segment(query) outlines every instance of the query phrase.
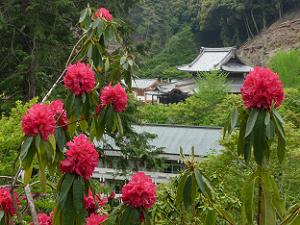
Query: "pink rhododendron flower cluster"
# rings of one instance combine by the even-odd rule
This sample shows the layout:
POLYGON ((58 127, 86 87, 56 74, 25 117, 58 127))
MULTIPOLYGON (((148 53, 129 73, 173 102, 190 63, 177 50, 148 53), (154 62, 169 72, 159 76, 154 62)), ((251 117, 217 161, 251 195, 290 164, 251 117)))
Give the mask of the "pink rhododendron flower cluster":
POLYGON ((109 85, 103 88, 101 93, 100 100, 100 104, 98 108, 98 110, 108 105, 112 104, 113 107, 115 111, 119 112, 123 112, 125 110, 128 99, 128 97, 124 88, 119 83, 114 86, 109 85))
MULTIPOLYGON (((38 213, 38 219, 39 225, 52 225, 52 219, 53 215, 48 215, 45 213, 38 213)), ((33 225, 33 222, 31 222, 30 225, 33 225)))
POLYGON ((95 17, 98 18, 104 19, 108 21, 112 21, 113 18, 109 10, 105 8, 99 8, 95 13, 95 17))
POLYGON ((64 86, 77 96, 81 95, 85 93, 89 93, 95 86, 95 77, 94 73, 90 67, 90 65, 79 62, 75 63, 77 64, 70 64, 67 68, 66 74, 64 78, 64 86))
POLYGON ((100 216, 100 215, 94 213, 90 215, 86 220, 86 225, 102 225, 102 223, 109 217, 105 214, 100 216))
POLYGON ((56 120, 58 125, 61 126, 65 130, 67 130, 68 126, 68 120, 66 111, 64 109, 64 103, 59 99, 50 103, 49 107, 53 114, 55 119, 56 120))
POLYGON ((90 191, 89 189, 88 196, 84 196, 84 206, 88 213, 90 214, 95 212, 96 210, 96 206, 93 195, 91 189, 90 191))
POLYGON ((82 177, 86 180, 88 180, 91 176, 95 168, 98 164, 98 159, 99 155, 94 146, 85 135, 81 134, 80 135, 74 138, 73 141, 70 141, 65 145, 69 147, 69 149, 66 153, 66 158, 62 161, 60 163, 60 170, 64 173, 77 174, 77 175, 82 177))
POLYGON ((282 104, 284 97, 283 87, 278 75, 270 70, 266 68, 259 67, 255 67, 254 70, 249 73, 246 77, 243 85, 241 89, 242 97, 244 104, 247 109, 255 108, 260 109, 264 108, 265 109, 270 109, 272 102, 276 108, 282 104))
POLYGON ((145 208, 151 208, 155 202, 156 200, 156 185, 154 184, 153 183, 151 179, 142 172, 137 172, 139 173, 134 174, 128 184, 124 185, 122 189, 122 200, 124 203, 129 205, 134 208, 142 207, 145 208))
MULTIPOLYGON (((5 213, 6 214, 11 216, 15 214, 16 212, 16 210, 14 206, 12 197, 10 191, 10 189, 5 187, 1 187, 0 190, 0 212, 2 209, 5 213)), ((14 192, 15 197, 17 201, 17 204, 19 204, 19 202, 18 197, 16 192, 14 192)))
POLYGON ((101 197, 101 195, 97 194, 96 196, 96 200, 99 206, 99 207, 103 207, 104 205, 108 203, 108 197, 105 196, 101 197))
POLYGON ((22 129, 26 136, 34 136, 34 137, 40 134, 43 140, 47 141, 49 135, 54 134, 55 130, 55 121, 54 116, 48 105, 38 103, 38 104, 31 105, 33 106, 24 114, 22 121, 22 129))

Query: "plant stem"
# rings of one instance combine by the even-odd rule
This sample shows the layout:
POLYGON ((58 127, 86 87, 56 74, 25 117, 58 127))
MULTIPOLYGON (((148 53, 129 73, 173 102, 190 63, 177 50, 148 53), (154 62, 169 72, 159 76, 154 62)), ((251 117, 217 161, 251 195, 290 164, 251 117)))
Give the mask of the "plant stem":
POLYGON ((259 171, 259 180, 258 189, 259 193, 258 200, 258 219, 257 224, 260 225, 265 225, 264 222, 265 215, 264 198, 263 186, 262 173, 262 169, 259 165, 258 169, 259 171))

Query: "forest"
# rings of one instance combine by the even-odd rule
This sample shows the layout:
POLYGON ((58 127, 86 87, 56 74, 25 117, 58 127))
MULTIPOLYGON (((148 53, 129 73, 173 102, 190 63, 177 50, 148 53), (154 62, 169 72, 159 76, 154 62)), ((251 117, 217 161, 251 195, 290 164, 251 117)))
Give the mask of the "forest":
POLYGON ((277 21, 281 21, 290 13, 300 13, 300 0, 89 0, 0 0, 0 7, 0 225, 173 225, 300 225, 299 165, 300 147, 300 48, 282 49, 278 45, 265 65, 256 66, 246 75, 240 94, 228 93, 227 74, 217 70, 195 74, 177 70, 176 66, 191 62, 199 53, 201 47, 239 47, 257 37, 277 21), (189 155, 185 155, 182 148, 176 149, 180 157, 177 161, 181 169, 168 182, 158 183, 148 174, 162 173, 166 165, 164 147, 153 144, 157 136, 147 132, 140 133, 132 127, 145 124, 155 124, 173 126, 222 129, 219 142, 222 151, 199 158, 191 147, 189 155), (140 78, 166 80, 193 78, 197 81, 195 92, 185 100, 174 104, 146 103, 137 100, 132 90, 133 81, 140 78), (105 183, 112 168, 119 172, 113 177, 125 177, 116 183, 105 183), (114 148, 118 149, 118 157, 112 161, 106 154, 114 148), (103 177, 95 179, 94 173, 102 169, 103 177))

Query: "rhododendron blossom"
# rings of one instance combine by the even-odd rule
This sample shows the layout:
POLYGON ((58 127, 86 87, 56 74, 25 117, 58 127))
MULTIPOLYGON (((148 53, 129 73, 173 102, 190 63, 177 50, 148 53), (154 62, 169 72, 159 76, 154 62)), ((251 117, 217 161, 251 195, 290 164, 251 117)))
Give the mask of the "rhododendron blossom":
POLYGON ((127 204, 134 208, 142 207, 145 208, 151 208, 155 202, 156 200, 156 185, 154 184, 153 183, 151 179, 142 172, 137 172, 139 173, 134 174, 128 184, 124 185, 122 189, 122 197, 121 197, 124 204, 127 204))
POLYGON ((108 197, 105 196, 101 197, 101 195, 97 194, 96 196, 96 200, 99 206, 99 207, 103 207, 104 205, 108 203, 108 197))
POLYGON ((55 119, 56 120, 58 125, 63 127, 62 128, 65 130, 67 130, 68 126, 68 120, 66 112, 64 109, 64 103, 59 99, 50 103, 49 107, 53 114, 55 119))
POLYGON ((66 76, 65 74, 64 81, 64 86, 77 96, 81 95, 85 93, 89 93, 95 86, 95 77, 94 73, 90 67, 90 65, 79 62, 75 63, 77 64, 72 64, 67 67, 66 76))
POLYGON ((115 111, 119 112, 123 112, 125 110, 128 99, 128 97, 124 88, 118 83, 114 87, 110 85, 107 86, 103 88, 101 93, 100 100, 100 108, 104 107, 108 105, 112 104, 113 107, 115 111))
POLYGON ((88 213, 90 214, 95 212, 96 210, 96 206, 93 195, 91 189, 90 191, 89 189, 88 196, 84 196, 84 206, 88 213))
POLYGON ((255 67, 254 70, 249 73, 246 77, 243 85, 241 89, 242 97, 245 107, 248 109, 254 108, 261 109, 263 108, 269 110, 273 102, 274 107, 278 108, 282 103, 284 96, 283 87, 278 75, 270 70, 266 68, 259 67, 255 67))
POLYGON ((40 134, 43 140, 47 141, 48 140, 48 136, 55 133, 55 121, 54 116, 48 105, 38 103, 38 104, 31 105, 33 106, 24 114, 22 121, 22 129, 26 136, 34 136, 34 137, 40 134))
POLYGON ((104 19, 108 21, 112 21, 113 18, 109 10, 105 8, 99 8, 95 13, 95 17, 98 18, 104 19))
MULTIPOLYGON (((2 209, 5 213, 6 214, 12 216, 16 213, 16 210, 14 206, 13 201, 11 194, 10 189, 5 187, 1 187, 0 190, 0 212, 2 209)), ((17 204, 19 204, 19 202, 18 198, 17 193, 14 192, 15 197, 17 201, 17 204)))
POLYGON ((60 163, 60 170, 65 173, 76 174, 82 177, 86 180, 88 180, 91 176, 95 168, 98 164, 98 159, 99 155, 94 146, 85 135, 81 134, 80 135, 74 138, 73 141, 70 141, 65 145, 69 147, 69 149, 66 153, 66 158, 62 161, 60 163))
POLYGON ((90 215, 86 220, 86 225, 102 225, 102 223, 109 217, 105 214, 100 216, 100 215, 94 213, 90 215))
MULTIPOLYGON (((52 225, 52 215, 48 215, 45 213, 39 213, 38 216, 38 221, 39 225, 52 225)), ((33 225, 33 222, 31 222, 30 225, 33 225)))

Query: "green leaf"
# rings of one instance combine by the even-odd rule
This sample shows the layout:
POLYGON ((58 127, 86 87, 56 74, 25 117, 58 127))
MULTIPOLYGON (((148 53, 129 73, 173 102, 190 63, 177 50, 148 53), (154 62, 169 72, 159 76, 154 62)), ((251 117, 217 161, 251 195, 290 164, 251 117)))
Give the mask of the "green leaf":
POLYGON ((205 223, 205 225, 216 225, 217 216, 216 215, 215 211, 211 210, 208 210, 208 212, 206 216, 205 223))
POLYGON ((239 116, 239 113, 237 108, 234 108, 234 109, 231 116, 231 126, 230 133, 233 131, 237 124, 239 116))
POLYGON ((264 161, 267 157, 266 158, 267 151, 266 134, 264 121, 266 112, 265 110, 260 110, 262 111, 259 111, 258 115, 253 132, 253 142, 254 156, 257 163, 257 164, 262 165, 264 161))
POLYGON ((70 114, 71 116, 73 110, 72 109, 72 108, 74 104, 75 99, 75 95, 73 93, 69 93, 66 100, 65 105, 68 116, 70 117, 70 114))
POLYGON ((25 170, 24 171, 24 186, 28 185, 32 175, 33 165, 32 163, 31 166, 25 170))
POLYGON ((22 165, 22 166, 25 170, 30 168, 33 162, 34 157, 36 153, 36 149, 34 144, 32 144, 29 149, 27 153, 25 158, 23 159, 21 163, 22 165))
POLYGON ((286 143, 285 139, 284 139, 280 136, 278 136, 277 154, 278 158, 280 163, 282 163, 285 157, 286 147, 286 143))
POLYGON ((76 120, 79 120, 80 119, 81 111, 81 99, 80 97, 76 97, 75 100, 75 105, 74 103, 75 110, 75 114, 76 120))
POLYGON ((3 217, 4 219, 5 214, 3 210, 0 210, 0 221, 2 221, 3 217))
POLYGON ((183 200, 185 208, 188 209, 192 204, 192 195, 191 197, 192 191, 192 175, 188 175, 188 176, 185 183, 183 193, 183 200))
POLYGON ((74 207, 77 213, 80 213, 84 208, 83 201, 85 190, 85 184, 82 177, 77 176, 77 177, 74 178, 73 185, 73 199, 74 207))
POLYGON ((51 146, 54 152, 53 155, 55 156, 52 158, 55 158, 56 146, 56 142, 55 135, 51 134, 53 135, 49 135, 49 140, 48 138, 50 145, 51 143, 51 146))
POLYGON ((80 124, 81 131, 84 132, 88 129, 88 122, 86 120, 82 120, 78 123, 80 124))
POLYGON ((264 119, 264 124, 267 126, 270 122, 270 113, 268 112, 266 112, 265 121, 264 119))
POLYGON ((117 127, 118 131, 122 136, 124 132, 123 131, 123 127, 121 119, 119 113, 115 112, 115 118, 117 122, 117 127))
POLYGON ((25 139, 21 146, 20 159, 23 160, 24 160, 27 155, 29 149, 33 141, 33 137, 25 137, 25 139))
POLYGON ((198 186, 200 190, 203 195, 208 196, 208 194, 205 186, 206 186, 202 177, 202 176, 201 172, 197 169, 195 169, 195 178, 198 186))
POLYGON ((63 208, 65 202, 67 198, 67 196, 72 186, 75 176, 76 175, 69 174, 65 174, 62 179, 63 179, 59 192, 58 203, 61 209, 62 208, 63 208))
POLYGON ((75 134, 77 126, 77 122, 76 122, 77 120, 75 116, 73 114, 70 118, 69 122, 68 129, 69 134, 71 137, 75 134))
POLYGON ((63 152, 66 141, 65 133, 63 129, 63 128, 60 127, 56 129, 55 134, 55 139, 57 140, 57 144, 58 148, 61 152, 63 152))
POLYGON ((40 148, 41 140, 42 142, 40 135, 37 135, 35 138, 35 146, 37 150, 40 148))
POLYGON ((243 209, 245 213, 246 217, 247 220, 249 224, 252 224, 254 213, 254 194, 255 186, 257 179, 258 178, 256 174, 252 174, 249 180, 246 181, 243 190, 243 201, 244 199, 243 205, 243 209))
POLYGON ((74 225, 75 220, 76 216, 75 211, 73 207, 72 194, 73 193, 69 192, 66 197, 65 205, 66 206, 62 208, 62 224, 60 225, 74 225))
POLYGON ((87 11, 87 7, 86 9, 82 10, 80 16, 79 23, 80 23, 84 21, 87 15, 88 9, 87 11))
POLYGON ((251 109, 251 111, 248 118, 246 126, 245 137, 248 137, 252 131, 254 127, 259 113, 257 109, 251 109))
POLYGON ((244 153, 246 146, 247 138, 245 138, 246 126, 246 118, 244 114, 246 113, 243 114, 241 116, 240 129, 239 134, 237 147, 238 151, 238 154, 241 155, 244 153))
POLYGON ((139 222, 139 214, 138 210, 130 207, 126 207, 121 216, 120 223, 120 225, 134 225, 138 220, 139 222))
POLYGON ((180 206, 183 201, 183 192, 184 188, 187 178, 188 173, 186 171, 180 178, 178 182, 178 185, 176 193, 176 197, 175 201, 176 205, 180 206))
POLYGON ((273 114, 276 118, 281 124, 284 124, 284 121, 279 113, 276 109, 273 109, 272 112, 273 114))
POLYGON ((270 121, 266 126, 266 138, 267 136, 268 140, 272 140, 274 139, 274 135, 275 131, 274 126, 272 121, 270 121))

